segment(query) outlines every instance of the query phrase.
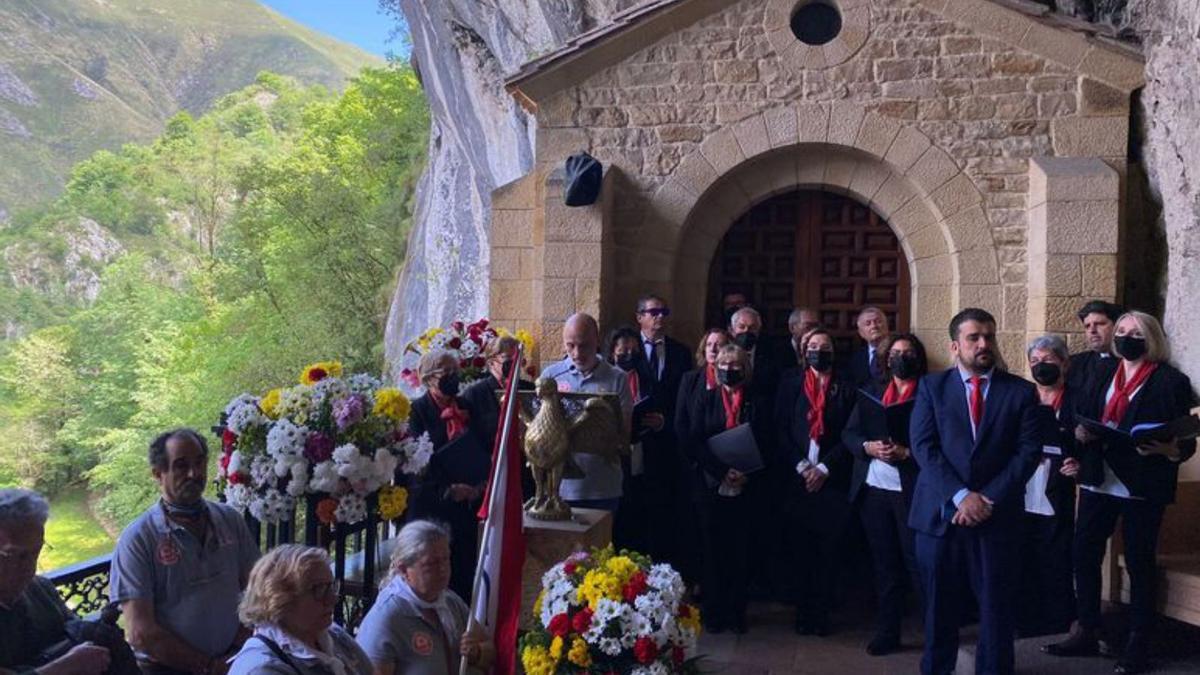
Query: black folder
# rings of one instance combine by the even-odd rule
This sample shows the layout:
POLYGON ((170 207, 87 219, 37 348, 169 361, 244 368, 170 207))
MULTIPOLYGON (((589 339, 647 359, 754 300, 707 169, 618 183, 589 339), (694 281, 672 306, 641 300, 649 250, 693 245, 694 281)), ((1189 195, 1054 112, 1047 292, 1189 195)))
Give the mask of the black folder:
POLYGON ((654 403, 651 397, 647 396, 640 399, 634 403, 631 420, 632 424, 633 438, 633 442, 637 442, 637 438, 652 432, 648 429, 642 428, 641 424, 645 415, 649 413, 660 413, 662 412, 654 403))
POLYGON ((882 400, 860 388, 859 393, 860 405, 864 406, 860 413, 860 418, 864 423, 871 440, 888 440, 897 445, 910 447, 910 422, 916 399, 886 406, 882 400))
POLYGON ((1200 433, 1200 418, 1192 415, 1188 415, 1163 423, 1145 423, 1133 426, 1129 431, 1106 425, 1099 421, 1076 415, 1076 421, 1090 432, 1108 442, 1129 445, 1140 445, 1155 441, 1168 442, 1174 439, 1185 439, 1196 438, 1200 433))
POLYGON ((487 481, 491 465, 490 453, 485 450, 475 435, 469 431, 464 433, 434 453, 430 461, 433 469, 443 476, 448 483, 455 484, 479 485, 487 481))
POLYGON ((744 423, 709 438, 707 442, 708 449, 723 463, 743 473, 748 474, 764 469, 765 465, 749 424, 744 423))

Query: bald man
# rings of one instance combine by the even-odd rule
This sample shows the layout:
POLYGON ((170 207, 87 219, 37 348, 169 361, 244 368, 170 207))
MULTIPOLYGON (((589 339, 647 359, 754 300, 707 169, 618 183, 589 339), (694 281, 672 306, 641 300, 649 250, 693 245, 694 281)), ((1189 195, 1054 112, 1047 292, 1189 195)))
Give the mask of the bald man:
MULTIPOLYGON (((598 358, 599 330, 596 320, 588 314, 578 313, 568 318, 563 328, 562 335, 565 358, 545 368, 540 377, 555 379, 560 392, 606 393, 619 395, 623 412, 624 423, 627 434, 633 407, 632 397, 624 372, 598 358)), ((563 479, 559 495, 574 507, 604 509, 615 513, 622 493, 622 471, 619 463, 613 464, 596 455, 578 454, 573 459, 584 472, 584 477, 579 479, 563 479)))

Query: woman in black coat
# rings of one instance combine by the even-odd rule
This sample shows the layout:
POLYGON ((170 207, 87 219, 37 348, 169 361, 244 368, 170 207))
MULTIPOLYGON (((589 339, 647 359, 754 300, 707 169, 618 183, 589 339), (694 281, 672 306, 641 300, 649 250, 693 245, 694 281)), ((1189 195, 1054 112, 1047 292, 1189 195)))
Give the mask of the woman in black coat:
MULTIPOLYGON (((1101 567, 1107 543, 1120 517, 1123 530, 1124 553, 1130 581, 1130 630, 1114 670, 1119 673, 1143 672, 1148 666, 1148 643, 1154 620, 1157 537, 1165 508, 1174 501, 1179 464, 1195 454, 1196 439, 1136 443, 1115 433, 1095 434, 1081 424, 1075 431, 1080 444, 1080 496, 1073 550, 1078 619, 1067 639, 1043 648, 1050 654, 1069 656, 1096 654, 1101 623, 1101 567)), ((1145 313, 1133 311, 1119 318, 1114 333, 1114 358, 1095 373, 1093 391, 1085 393, 1077 410, 1079 421, 1084 417, 1127 432, 1139 424, 1170 422, 1187 415, 1196 404, 1189 378, 1167 363, 1170 349, 1159 322, 1145 313)))
POLYGON ((902 405, 914 400, 920 378, 928 371, 925 347, 915 335, 897 334, 884 339, 876 352, 884 356, 881 381, 871 381, 862 389, 867 396, 860 395, 842 434, 843 443, 855 458, 848 497, 859 512, 872 556, 878 602, 876 633, 867 646, 870 655, 884 655, 899 649, 906 590, 919 600, 921 588, 915 560, 915 536, 907 521, 919 468, 909 449, 907 438, 892 437, 906 432, 907 426, 889 430, 884 412, 874 400, 886 406, 902 405))
MULTIPOLYGON (((486 452, 491 452, 499 429, 500 407, 496 392, 502 389, 515 363, 515 355, 519 342, 515 337, 506 336, 492 339, 485 348, 486 370, 484 376, 468 385, 462 392, 459 399, 469 412, 469 428, 486 452)), ((522 486, 523 500, 532 497, 535 489, 531 471, 525 463, 522 472, 522 486)), ((522 378, 518 383, 518 390, 528 391, 533 389, 533 383, 522 378)))
POLYGON ((434 350, 422 355, 417 369, 426 393, 412 402, 409 421, 409 432, 416 437, 427 432, 434 447, 434 456, 415 489, 412 518, 430 519, 446 523, 451 529, 451 575, 450 588, 462 598, 471 598, 477 551, 477 512, 483 490, 483 484, 473 485, 455 482, 436 458, 450 443, 461 438, 463 442, 470 442, 474 452, 486 452, 470 434, 468 413, 459 397, 459 364, 453 355, 443 350, 434 350))
POLYGON ((805 367, 786 372, 780 381, 774 414, 777 437, 777 451, 790 471, 785 487, 784 504, 793 521, 789 526, 792 551, 796 558, 796 574, 799 586, 795 622, 795 630, 801 634, 827 635, 839 556, 851 511, 847 496, 854 460, 842 441, 842 432, 854 405, 856 389, 833 372, 835 357, 832 336, 821 328, 806 334, 805 367))
POLYGON ((768 411, 756 410, 747 387, 753 376, 748 352, 730 343, 720 348, 714 369, 718 385, 712 389, 699 385, 693 388, 693 400, 686 401, 691 414, 676 417, 676 433, 691 471, 690 480, 691 489, 700 517, 703 565, 702 588, 703 615, 708 632, 719 633, 727 629, 739 634, 746 632, 746 590, 747 586, 750 508, 745 490, 748 482, 757 478, 743 474, 726 464, 709 449, 708 442, 713 436, 748 423, 759 448, 764 447, 770 422, 768 411))
POLYGON ((1043 416, 1043 452, 1035 472, 1027 483, 1020 550, 1022 561, 1017 609, 1017 630, 1023 636, 1056 634, 1065 632, 1074 616, 1073 580, 1071 554, 1075 509, 1076 480, 1080 466, 1076 456, 1074 432, 1075 422, 1074 408, 1078 399, 1078 392, 1068 385, 1070 362, 1067 344, 1057 335, 1044 335, 1033 340, 1027 347, 1027 357, 1031 374, 1036 383, 1043 416))

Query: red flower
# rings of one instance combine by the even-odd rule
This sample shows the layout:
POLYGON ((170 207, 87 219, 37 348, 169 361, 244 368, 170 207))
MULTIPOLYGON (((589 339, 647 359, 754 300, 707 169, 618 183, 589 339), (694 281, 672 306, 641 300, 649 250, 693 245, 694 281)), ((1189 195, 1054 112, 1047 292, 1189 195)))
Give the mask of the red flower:
POLYGON ((553 635, 559 637, 565 637, 569 631, 569 622, 566 612, 555 615, 552 619, 546 629, 553 635))
POLYGON ((222 445, 223 449, 226 453, 230 453, 237 440, 237 435, 227 428, 222 431, 222 445))
POLYGON ((485 357, 481 356, 477 356, 473 361, 473 365, 477 368, 481 368, 485 367, 487 362, 485 357))
POLYGON ((309 377, 314 383, 324 379, 329 375, 325 369, 319 367, 315 367, 309 371, 309 377))
POLYGON ((658 657, 658 648, 655 642, 651 638, 643 636, 637 639, 634 646, 634 654, 637 661, 641 664, 646 665, 651 663, 658 657))
POLYGON ((460 348, 462 344, 462 340, 458 337, 454 337, 446 344, 450 349, 454 349, 456 350, 460 348))
POLYGON ((242 484, 246 482, 246 477, 243 473, 234 472, 236 473, 229 474, 227 478, 228 482, 232 485, 242 484))
POLYGON ((231 459, 231 452, 224 452, 219 460, 219 466, 221 474, 225 474, 227 471, 229 463, 231 459))
POLYGON ((640 570, 633 574, 622 590, 622 595, 626 601, 632 603, 637 597, 645 592, 647 588, 647 581, 646 574, 640 570))
POLYGON ((572 618, 571 623, 571 627, 574 632, 582 634, 590 628, 592 621, 593 611, 586 607, 575 614, 572 618))
POLYGON ((332 525, 335 521, 335 514, 338 504, 336 500, 332 498, 327 498, 322 500, 317 504, 316 513, 318 521, 326 525, 332 525))
POLYGON ((676 668, 681 668, 685 660, 685 650, 680 646, 677 645, 672 648, 671 658, 673 663, 676 668))
POLYGON ((465 369, 471 366, 471 359, 462 359, 459 364, 460 369, 465 369))
POLYGON ((577 565, 574 561, 569 561, 564 564, 564 573, 569 576, 573 576, 577 570, 577 565))
POLYGON ((464 323, 461 321, 454 321, 451 325, 452 331, 456 333, 461 333, 464 329, 464 323))
POLYGON ((678 618, 683 619, 687 619, 691 617, 694 610, 693 606, 686 603, 681 603, 677 614, 678 618))

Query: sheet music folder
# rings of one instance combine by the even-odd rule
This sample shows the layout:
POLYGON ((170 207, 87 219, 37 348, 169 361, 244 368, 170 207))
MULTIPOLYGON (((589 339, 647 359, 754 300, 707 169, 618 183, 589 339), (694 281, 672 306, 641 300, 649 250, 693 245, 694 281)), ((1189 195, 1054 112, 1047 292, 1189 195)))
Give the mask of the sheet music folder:
MULTIPOLYGON (((722 462, 743 473, 750 474, 764 469, 765 465, 749 424, 744 423, 709 438, 707 442, 708 449, 722 462)), ((716 485, 721 477, 714 477, 705 475, 711 487, 716 485)))
POLYGON ((433 454, 430 461, 434 469, 447 478, 448 482, 472 485, 479 485, 487 481, 491 463, 490 455, 482 446, 474 434, 468 430, 433 454))
POLYGON ((860 405, 865 406, 861 414, 872 440, 889 440, 898 445, 910 448, 910 421, 915 403, 915 399, 892 405, 885 405, 882 400, 860 388, 859 393, 860 405))

